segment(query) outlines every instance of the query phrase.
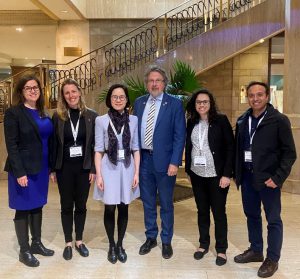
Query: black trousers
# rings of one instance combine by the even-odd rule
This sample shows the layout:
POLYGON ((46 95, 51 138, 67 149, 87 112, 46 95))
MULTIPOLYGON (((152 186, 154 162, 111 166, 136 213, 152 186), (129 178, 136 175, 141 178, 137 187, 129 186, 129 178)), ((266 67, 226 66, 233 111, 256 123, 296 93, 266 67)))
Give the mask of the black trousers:
POLYGON ((228 247, 227 234, 228 229, 227 226, 226 203, 227 196, 229 188, 224 188, 219 187, 220 177, 212 177, 208 178, 204 177, 200 177, 192 172, 190 176, 193 190, 198 212, 198 225, 200 237, 199 240, 200 244, 200 248, 208 249, 210 244, 210 236, 209 232, 210 228, 210 208, 214 217, 215 227, 215 237, 216 241, 215 248, 218 253, 225 253, 228 247))
POLYGON ((86 205, 89 193, 90 186, 89 179, 89 175, 90 171, 82 169, 83 161, 71 162, 65 161, 61 170, 57 170, 56 174, 60 196, 61 210, 61 219, 65 238, 65 242, 70 242, 74 239, 72 238, 73 228, 73 219, 74 217, 75 230, 75 234, 76 240, 82 240, 83 236, 84 227, 86 218, 86 205))

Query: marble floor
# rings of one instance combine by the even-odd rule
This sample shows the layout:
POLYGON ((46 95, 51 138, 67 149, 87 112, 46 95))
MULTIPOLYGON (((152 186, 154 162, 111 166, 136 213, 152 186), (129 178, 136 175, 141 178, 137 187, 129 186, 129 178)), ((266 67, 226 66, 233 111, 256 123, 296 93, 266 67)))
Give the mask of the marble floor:
MULTIPOLYGON (((196 222, 196 212, 194 200, 190 199, 175 203, 175 232, 173 242, 174 256, 168 260, 161 258, 161 243, 147 255, 143 256, 138 255, 138 249, 145 239, 143 221, 143 210, 141 202, 138 200, 132 203, 130 207, 129 223, 124 243, 124 247, 128 255, 128 261, 124 264, 119 262, 113 265, 106 260, 108 244, 103 224, 103 205, 93 200, 91 195, 88 204, 88 213, 85 231, 85 241, 90 251, 90 257, 84 258, 74 251, 73 260, 66 262, 62 257, 64 243, 60 217, 58 190, 56 184, 50 184, 49 200, 44 209, 43 230, 43 240, 44 244, 55 251, 55 255, 48 258, 37 256, 40 261, 40 268, 30 268, 25 266, 18 261, 18 247, 13 225, 13 220, 14 211, 9 209, 7 203, 7 180, 0 180, 0 235, 2 242, 2 247, 0 251, 0 279, 13 278, 57 278, 143 278, 198 278, 202 279, 225 278, 257 278, 257 270, 260 263, 242 264, 235 264, 232 257, 248 248, 246 225, 242 210, 240 194, 233 186, 229 193, 227 206, 229 230, 229 238, 228 261, 225 266, 219 267, 215 265, 216 254, 214 250, 213 223, 211 228, 212 244, 209 253, 200 261, 193 260, 193 253, 197 246, 198 236, 196 222)), ((284 225, 284 242, 278 271, 272 278, 276 279, 290 278, 288 279, 300 278, 300 196, 287 193, 283 193, 282 198, 283 207, 282 214, 284 225)))

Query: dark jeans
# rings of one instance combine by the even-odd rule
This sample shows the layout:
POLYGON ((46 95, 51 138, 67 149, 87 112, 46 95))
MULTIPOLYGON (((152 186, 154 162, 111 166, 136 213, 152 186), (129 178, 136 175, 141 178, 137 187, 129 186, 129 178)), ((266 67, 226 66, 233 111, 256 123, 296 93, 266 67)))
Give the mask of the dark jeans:
POLYGON ((198 211, 198 225, 200 237, 199 240, 200 244, 200 248, 208 249, 210 244, 210 237, 209 233, 210 225, 210 208, 214 217, 215 227, 215 235, 216 243, 215 248, 218 253, 225 253, 228 247, 227 234, 228 229, 227 228, 226 201, 229 188, 230 187, 224 188, 219 187, 220 177, 210 177, 212 178, 201 177, 192 172, 191 173, 191 181, 195 199, 198 211))
POLYGON ((61 208, 61 217, 63 229, 65 237, 65 242, 72 242, 73 222, 73 215, 74 207, 75 205, 74 220, 75 228, 76 240, 82 240, 84 228, 86 217, 86 205, 89 193, 90 186, 89 179, 89 175, 90 171, 82 169, 82 162, 71 163, 66 161, 63 166, 61 170, 57 170, 56 174, 60 196, 61 208))
POLYGON ((263 253, 262 219, 261 216, 261 204, 262 202, 266 218, 268 224, 267 227, 268 232, 267 237, 268 246, 267 251, 267 257, 274 261, 279 262, 283 238, 283 226, 280 214, 281 214, 281 192, 280 188, 272 188, 266 187, 259 191, 255 190, 252 184, 253 176, 251 172, 243 172, 243 177, 241 191, 242 189, 242 197, 244 212, 247 218, 248 234, 249 241, 251 245, 250 248, 254 251, 263 253))

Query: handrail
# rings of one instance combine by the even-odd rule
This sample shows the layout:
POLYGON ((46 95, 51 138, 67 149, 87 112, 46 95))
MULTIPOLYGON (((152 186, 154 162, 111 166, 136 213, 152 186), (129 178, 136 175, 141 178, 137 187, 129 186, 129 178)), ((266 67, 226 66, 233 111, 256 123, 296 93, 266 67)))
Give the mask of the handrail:
MULTIPOLYGON (((61 82, 69 76, 78 80, 85 93, 88 93, 101 86, 116 79, 133 70, 138 65, 153 61, 161 55, 175 48, 182 43, 205 31, 209 30, 218 24, 254 6, 266 0, 187 0, 178 6, 159 16, 148 21, 116 39, 104 45, 66 63, 42 63, 27 69, 0 82, 0 89, 10 81, 10 95, 12 91, 13 86, 18 77, 27 72, 34 72, 38 74, 42 82, 46 97, 48 107, 55 107, 57 98, 61 82)), ((14 102, 11 95, 8 99, 10 104, 14 102)))
MULTIPOLYGON (((148 24, 155 21, 165 15, 166 13, 163 13, 155 18, 148 21, 137 27, 125 34, 95 49, 85 54, 78 58, 76 58, 66 63, 40 63, 34 66, 28 68, 20 72, 5 79, 1 80, 1 82, 4 82, 9 80, 16 76, 17 76, 25 72, 29 69, 33 69, 41 66, 52 65, 61 66, 65 66, 73 63, 87 56, 104 48, 109 45, 110 45, 119 40, 142 28, 148 24)), ((167 13, 174 11, 176 9, 184 5, 189 2, 191 2, 194 0, 187 0, 176 7, 168 11, 167 13)))

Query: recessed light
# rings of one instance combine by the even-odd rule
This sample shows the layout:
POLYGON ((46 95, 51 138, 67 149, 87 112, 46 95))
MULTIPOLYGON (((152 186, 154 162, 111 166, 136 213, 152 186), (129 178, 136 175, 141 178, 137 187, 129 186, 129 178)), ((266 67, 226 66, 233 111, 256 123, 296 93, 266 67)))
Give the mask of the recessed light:
POLYGON ((28 58, 29 57, 25 57, 26 61, 28 58))
POLYGON ((259 42, 259 43, 263 43, 264 41, 264 39, 260 39, 259 42))
POLYGON ((23 28, 21 27, 17 27, 15 30, 19 32, 22 32, 23 30, 23 28))
POLYGON ((61 10, 61 13, 68 13, 68 11, 66 10, 61 10))

